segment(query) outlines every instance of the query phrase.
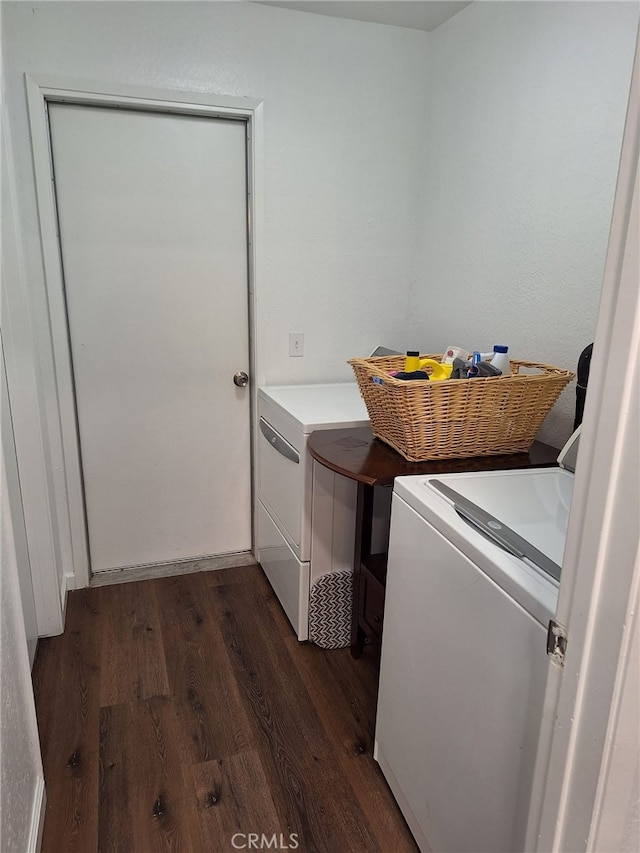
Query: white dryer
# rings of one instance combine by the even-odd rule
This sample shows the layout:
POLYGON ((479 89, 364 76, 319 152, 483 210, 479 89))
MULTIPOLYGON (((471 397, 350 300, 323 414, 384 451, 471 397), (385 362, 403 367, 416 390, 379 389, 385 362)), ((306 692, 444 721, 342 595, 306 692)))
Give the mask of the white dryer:
MULTIPOLYGON (((548 665, 547 628, 555 613, 574 475, 563 468, 398 478, 394 486, 375 744, 375 755, 421 849, 449 853, 515 853, 523 848, 548 665)), ((563 458, 575 457, 575 443, 569 442, 563 458)))
POLYGON ((308 437, 313 431, 366 426, 369 422, 366 407, 355 382, 329 384, 261 387, 258 393, 258 438, 256 492, 256 555, 300 641, 312 639, 327 647, 348 644, 351 578, 354 551, 356 484, 313 462, 307 448, 308 437), (317 626, 319 636, 309 636, 310 599, 313 625, 317 626))

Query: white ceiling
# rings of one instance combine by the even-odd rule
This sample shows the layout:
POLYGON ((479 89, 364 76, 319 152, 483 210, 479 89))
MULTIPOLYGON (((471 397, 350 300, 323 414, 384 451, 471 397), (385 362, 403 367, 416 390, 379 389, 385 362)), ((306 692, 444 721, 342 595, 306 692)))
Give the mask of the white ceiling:
POLYGON ((319 2, 312 0, 302 0, 298 2, 280 2, 280 0, 261 0, 262 5, 271 5, 318 14, 428 31, 433 30, 470 4, 471 0, 460 2, 456 0, 326 0, 319 2))

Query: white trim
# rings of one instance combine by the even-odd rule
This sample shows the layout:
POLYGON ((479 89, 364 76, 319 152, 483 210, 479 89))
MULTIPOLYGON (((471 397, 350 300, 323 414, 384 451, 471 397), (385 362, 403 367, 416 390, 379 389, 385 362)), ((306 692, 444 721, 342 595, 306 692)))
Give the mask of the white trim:
MULTIPOLYGON (((72 548, 73 572, 83 586, 88 582, 89 572, 88 544, 86 534, 79 449, 76 434, 75 405, 64 296, 64 289, 58 245, 57 220, 52 178, 45 98, 43 90, 26 74, 26 85, 40 234, 49 312, 64 458, 65 474, 72 548)), ((67 593, 61 588, 62 601, 67 593)))
POLYGON ((2 109, 2 336, 18 466, 38 631, 39 637, 60 634, 63 629, 63 618, 59 603, 58 567, 60 560, 54 519, 49 479, 50 471, 47 461, 47 424, 42 407, 42 380, 37 364, 32 360, 38 350, 31 318, 29 294, 23 268, 20 236, 16 224, 18 217, 13 166, 13 155, 6 112, 2 109))
POLYGON ((188 559, 172 562, 145 565, 131 568, 100 572, 93 575, 90 584, 91 588, 165 577, 174 577, 199 572, 213 572, 229 568, 255 566, 256 560, 252 550, 195 559, 188 559))
POLYGON ((640 551, 636 563, 634 590, 630 599, 625 631, 612 704, 612 712, 607 733, 605 753, 593 813, 590 850, 631 850, 636 851, 640 849, 640 825, 637 819, 640 803, 639 756, 629 749, 629 739, 637 743, 640 712, 640 551))
POLYGON ((32 808, 30 828, 27 849, 27 853, 38 853, 41 849, 46 809, 46 794, 44 778, 40 776, 37 781, 35 794, 32 808))
POLYGON ((254 475, 258 442, 258 407, 257 403, 258 389, 264 382, 259 356, 262 350, 260 336, 263 325, 259 313, 259 295, 262 291, 260 283, 263 266, 262 249, 264 245, 263 233, 264 215, 263 203, 264 195, 264 175, 263 162, 264 140, 264 124, 263 103, 255 104, 252 116, 247 128, 248 170, 247 180, 248 198, 248 270, 249 292, 249 345, 251 404, 251 488, 250 502, 252 517, 252 547, 255 552, 256 535, 254 475))
POLYGON ((24 74, 28 85, 35 86, 45 98, 67 103, 74 103, 108 104, 139 109, 164 110, 175 112, 208 115, 212 114, 252 118, 255 112, 262 104, 261 100, 244 97, 230 96, 214 93, 204 93, 181 90, 164 89, 103 81, 92 81, 48 75, 32 74, 24 74))
MULTIPOLYGON (((626 620, 636 579, 640 519, 637 511, 640 486, 640 295, 639 291, 640 195, 638 176, 640 169, 640 39, 635 60, 612 222, 577 469, 556 619, 568 628, 568 645, 563 672, 551 663, 546 705, 539 748, 526 850, 591 851, 600 820, 612 744, 608 733, 618 714, 622 694, 618 676, 625 671, 629 650, 626 620)), ((640 750, 634 738, 628 749, 640 750)))
POLYGON ((63 622, 66 621, 66 609, 68 596, 68 592, 77 588, 77 584, 75 575, 71 573, 65 573, 63 576, 60 596, 61 598, 61 606, 63 617, 63 622))
MULTIPOLYGON (((40 231, 53 346, 71 530, 73 571, 76 589, 88 586, 90 579, 89 552, 87 535, 71 361, 64 298, 64 287, 59 250, 56 208, 53 185, 47 114, 47 102, 103 105, 142 110, 243 120, 247 123, 249 276, 249 345, 253 376, 258 376, 256 336, 257 312, 257 272, 260 267, 259 248, 262 244, 263 140, 262 124, 263 120, 262 102, 254 99, 141 87, 25 74, 40 231)), ((256 407, 254 403, 252 417, 254 437, 256 407)), ((254 401, 258 383, 253 381, 254 401)), ((62 591, 63 602, 66 598, 66 587, 62 591)))

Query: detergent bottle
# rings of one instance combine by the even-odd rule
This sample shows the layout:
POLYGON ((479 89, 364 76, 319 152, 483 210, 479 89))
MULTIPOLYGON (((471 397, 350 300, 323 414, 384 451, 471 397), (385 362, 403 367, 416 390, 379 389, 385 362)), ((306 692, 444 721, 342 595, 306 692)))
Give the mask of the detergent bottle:
POLYGON ((511 376, 510 360, 508 354, 508 347, 503 345, 494 345, 493 350, 494 354, 491 360, 491 364, 502 371, 502 376, 511 376))
POLYGON ((420 364, 419 351, 407 351, 406 354, 405 365, 404 369, 406 373, 409 373, 417 371, 420 369, 420 364))
POLYGON ((429 370, 430 374, 430 380, 435 381, 440 381, 449 379, 451 376, 453 364, 444 364, 433 359, 426 358, 428 359, 421 359, 419 365, 419 370, 429 370))

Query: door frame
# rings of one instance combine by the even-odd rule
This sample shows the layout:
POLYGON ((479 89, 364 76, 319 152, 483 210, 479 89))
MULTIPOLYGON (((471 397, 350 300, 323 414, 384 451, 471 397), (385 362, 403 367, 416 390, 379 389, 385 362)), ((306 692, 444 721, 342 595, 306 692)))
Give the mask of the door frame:
POLYGON ((640 425, 638 420, 640 377, 640 296, 638 289, 640 261, 640 37, 638 33, 594 346, 556 615, 555 620, 566 631, 566 653, 563 665, 550 660, 525 850, 540 851, 588 851, 617 849, 625 826, 631 827, 633 786, 633 763, 638 757, 637 720, 631 714, 640 679, 633 669, 634 644, 639 639, 638 606, 640 602, 640 517, 637 512, 640 425))
POLYGON ((70 521, 72 568, 75 582, 67 588, 88 587, 91 576, 73 376, 65 301, 63 269, 60 248, 48 119, 48 103, 58 103, 107 107, 245 121, 247 137, 247 216, 249 359, 251 374, 251 437, 254 444, 257 389, 259 383, 257 325, 257 286, 263 231, 263 101, 254 99, 134 86, 124 84, 25 74, 25 78, 39 222, 52 343, 56 388, 64 455, 64 472, 70 521))

